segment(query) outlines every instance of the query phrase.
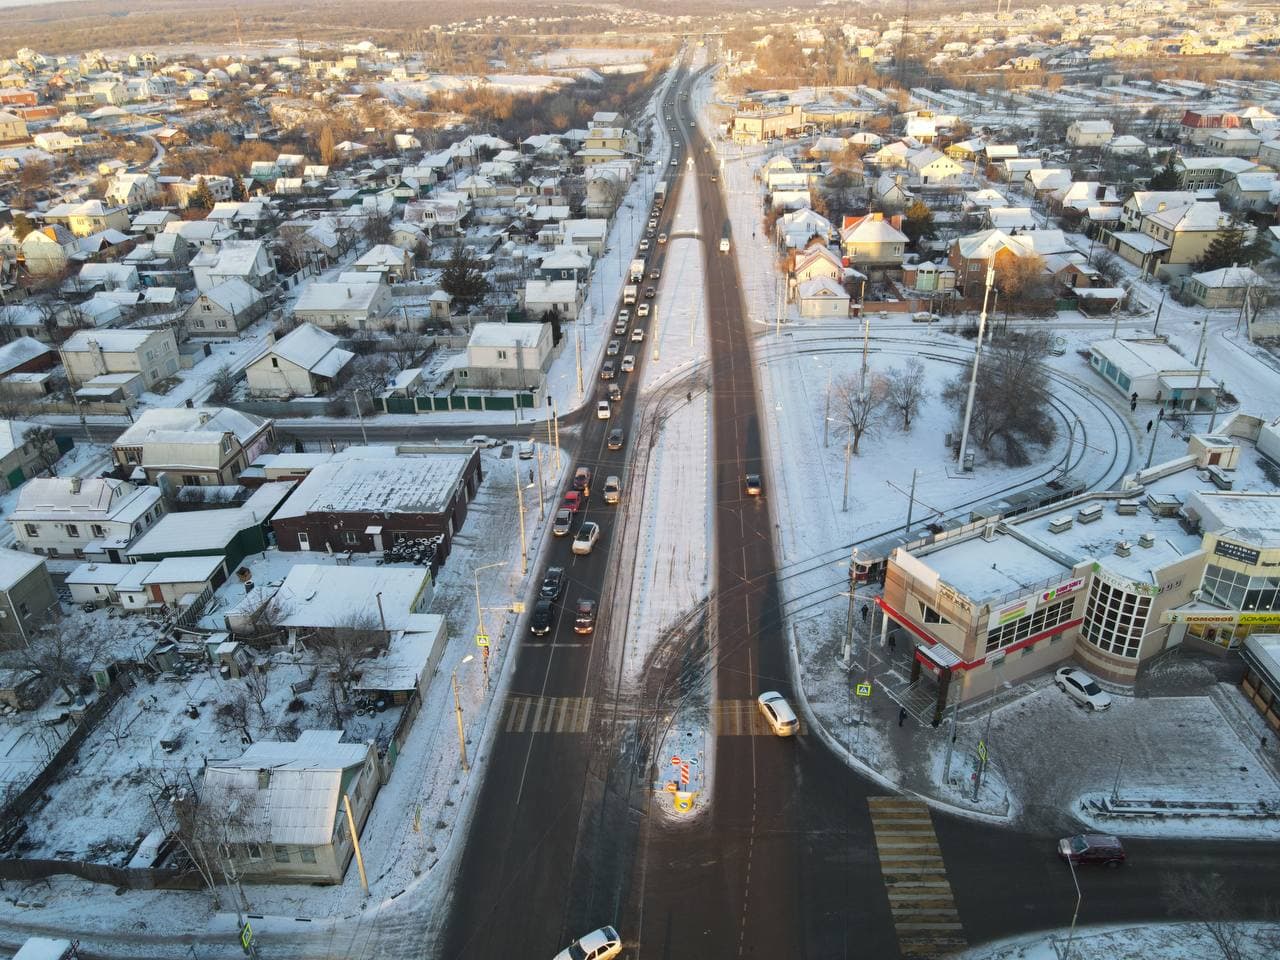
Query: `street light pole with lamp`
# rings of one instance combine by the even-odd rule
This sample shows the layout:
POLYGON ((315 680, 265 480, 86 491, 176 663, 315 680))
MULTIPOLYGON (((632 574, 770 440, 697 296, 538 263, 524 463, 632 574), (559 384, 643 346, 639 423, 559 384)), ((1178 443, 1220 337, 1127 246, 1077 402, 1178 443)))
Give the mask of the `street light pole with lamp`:
POLYGON ((372 394, 367 388, 355 387, 352 392, 354 405, 361 431, 363 443, 367 446, 369 443, 364 419, 360 404, 360 399, 359 394, 363 391, 369 393, 370 402, 372 408, 372 394))
POLYGON ((488 637, 484 622, 483 612, 484 608, 481 603, 478 573, 484 570, 505 566, 508 561, 500 561, 473 568, 473 577, 475 588, 475 596, 477 615, 477 642, 482 652, 482 663, 485 689, 488 690, 488 667, 491 643, 488 637), (485 638, 483 644, 480 640, 481 636, 485 638))
MULTIPOLYGON (((457 679, 457 667, 452 674, 452 688, 455 705, 455 710, 461 761, 461 765, 464 772, 469 771, 469 764, 467 756, 462 710, 460 700, 457 679)), ((473 660, 473 655, 469 654, 460 662, 459 667, 473 660)))

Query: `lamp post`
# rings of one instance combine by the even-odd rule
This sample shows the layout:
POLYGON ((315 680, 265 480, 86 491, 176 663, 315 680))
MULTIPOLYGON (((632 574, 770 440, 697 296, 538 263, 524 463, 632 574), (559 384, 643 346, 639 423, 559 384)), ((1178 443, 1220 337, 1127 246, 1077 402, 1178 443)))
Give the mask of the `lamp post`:
POLYGON ((1078 882, 1073 860, 1067 858, 1076 892, 1077 896, 1068 938, 1064 955, 1064 960, 1070 960, 1075 931, 1082 900, 1082 894, 1078 882))
MULTIPOLYGON (((452 674, 452 688, 455 705, 455 710, 462 768, 464 772, 469 771, 469 764, 466 749, 462 710, 460 700, 457 679, 457 667, 452 674)), ((473 655, 469 654, 460 662, 459 667, 473 660, 473 655)))
MULTIPOLYGON (((484 608, 481 603, 478 574, 481 570, 506 566, 507 560, 479 566, 473 569, 473 578, 475 586, 475 595, 477 615, 477 644, 480 644, 479 638, 483 636, 487 637, 483 616, 484 608)), ((489 680, 488 670, 490 651, 492 644, 491 640, 486 639, 486 643, 480 647, 482 654, 482 663, 485 689, 488 690, 489 680)))
POLYGON ((520 480, 519 467, 515 471, 515 484, 517 496, 520 543, 521 548, 522 576, 528 574, 528 555, 525 525, 523 495, 523 485, 520 480))
MULTIPOLYGON (((360 391, 367 389, 358 387, 353 389, 353 399, 355 408, 361 431, 363 443, 368 446, 368 438, 359 398, 360 391)), ((370 391, 370 400, 372 406, 372 396, 370 391)))

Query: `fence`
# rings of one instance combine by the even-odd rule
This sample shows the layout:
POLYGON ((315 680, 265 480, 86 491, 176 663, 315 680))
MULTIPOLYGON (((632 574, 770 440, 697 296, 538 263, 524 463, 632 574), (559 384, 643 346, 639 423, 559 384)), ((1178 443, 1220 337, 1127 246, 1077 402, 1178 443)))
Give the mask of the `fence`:
POLYGON ((198 872, 153 868, 128 868, 75 860, 27 859, 0 859, 0 880, 26 881, 43 879, 57 875, 71 874, 93 882, 139 890, 160 889, 198 889, 203 886, 198 872))
POLYGON ((469 394, 443 394, 426 396, 374 398, 374 407, 381 412, 399 414, 428 414, 436 412, 473 411, 514 411, 518 405, 521 409, 532 409, 535 405, 535 396, 527 391, 503 395, 469 394))

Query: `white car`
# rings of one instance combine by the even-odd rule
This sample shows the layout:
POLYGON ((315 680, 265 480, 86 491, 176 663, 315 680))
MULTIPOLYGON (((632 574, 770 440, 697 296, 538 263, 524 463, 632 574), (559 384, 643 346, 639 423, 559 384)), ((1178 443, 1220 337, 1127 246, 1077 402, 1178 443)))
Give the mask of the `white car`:
POLYGON ((620 367, 621 372, 626 373, 634 372, 636 360, 634 355, 627 354, 623 356, 620 367))
POLYGON ((1108 709, 1112 703, 1112 697, 1099 686, 1093 677, 1086 672, 1077 668, 1068 666, 1060 668, 1055 672, 1055 685, 1079 703, 1095 711, 1108 709))
POLYGON ((639 327, 632 329, 630 338, 631 342, 637 342, 635 343, 643 342, 644 338, 644 329, 639 327))
POLYGON ((622 941, 612 926, 605 926, 580 938, 556 955, 555 960, 611 960, 622 952, 622 941))
POLYGON ((610 340, 606 347, 606 357, 612 357, 618 355, 621 349, 621 343, 617 340, 610 340))
POLYGON ((502 446, 505 441, 483 435, 471 436, 467 442, 474 446, 482 448, 492 448, 502 446))
POLYGON ((793 736, 798 732, 799 724, 798 718, 784 697, 775 691, 761 693, 757 699, 758 706, 774 734, 781 737, 793 736))
POLYGON ((611 419, 611 409, 610 404, 607 400, 602 400, 597 402, 597 418, 603 420, 611 419))
POLYGON ((576 555, 589 555, 600 536, 600 528, 597 523, 588 521, 583 523, 574 537, 572 544, 572 552, 576 555))
POLYGON ((650 312, 650 304, 646 303, 640 303, 637 308, 637 318, 645 318, 649 316, 650 312))

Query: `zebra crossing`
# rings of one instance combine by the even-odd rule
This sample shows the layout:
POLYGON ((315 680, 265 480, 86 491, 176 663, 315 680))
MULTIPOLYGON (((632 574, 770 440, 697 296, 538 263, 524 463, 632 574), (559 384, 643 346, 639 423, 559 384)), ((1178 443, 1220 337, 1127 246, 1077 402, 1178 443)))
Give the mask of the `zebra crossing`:
POLYGON ((886 888, 901 956, 905 958, 925 958, 941 956, 967 946, 928 806, 921 802, 899 797, 869 797, 868 801, 879 860, 886 888))
POLYGON ((566 733, 581 734, 589 731, 593 707, 593 697, 552 697, 512 694, 507 697, 503 707, 501 727, 506 733, 541 733, 545 734, 566 733))

